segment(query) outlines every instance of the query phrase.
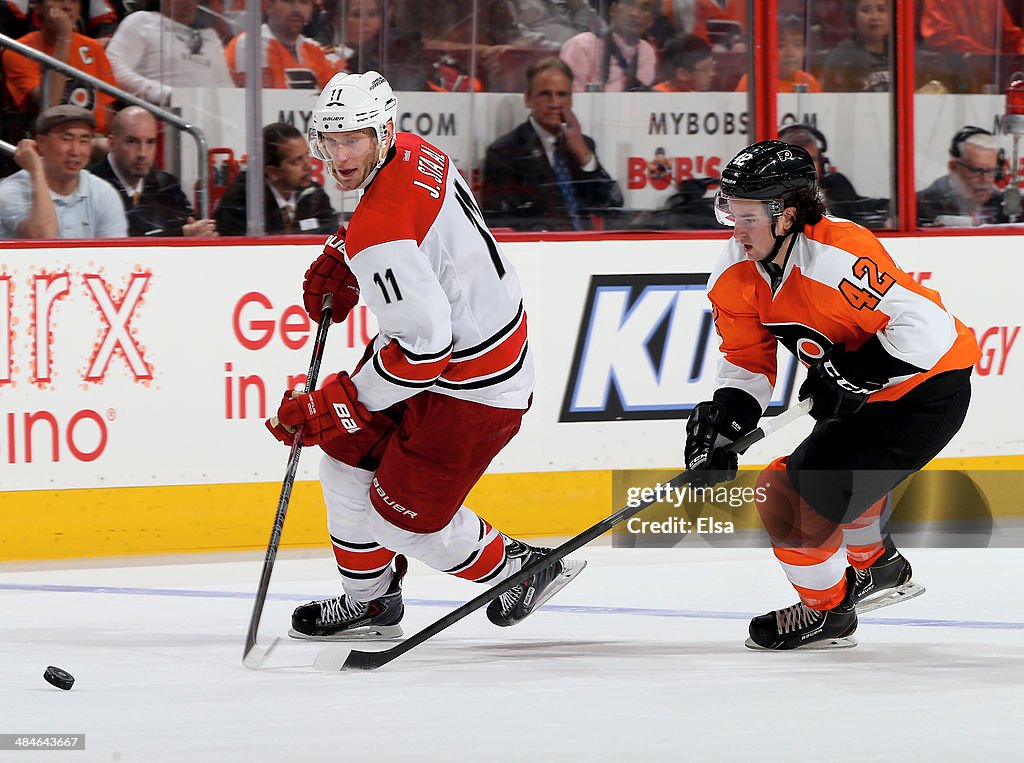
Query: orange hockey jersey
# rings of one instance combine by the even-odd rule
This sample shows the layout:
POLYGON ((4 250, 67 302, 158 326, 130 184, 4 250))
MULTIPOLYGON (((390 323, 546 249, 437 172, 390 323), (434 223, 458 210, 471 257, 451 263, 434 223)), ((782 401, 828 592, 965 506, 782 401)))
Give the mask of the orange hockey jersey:
POLYGON ((817 361, 833 344, 844 342, 848 351, 857 350, 875 335, 884 353, 873 370, 890 381, 867 402, 896 400, 928 378, 947 371, 971 367, 980 358, 981 352, 971 331, 945 308, 938 293, 917 283, 899 268, 874 234, 852 222, 826 217, 793 237, 780 282, 773 294, 770 278, 761 265, 749 259, 735 239, 729 241, 708 282, 708 294, 713 305, 722 356, 715 386, 738 388, 750 394, 764 410, 770 400, 777 375, 777 342, 781 342, 807 365, 817 361))
MULTIPOLYGON (((323 89, 334 74, 339 71, 340 64, 333 64, 326 56, 319 44, 308 38, 300 36, 297 40, 294 53, 274 37, 266 23, 261 26, 262 48, 261 56, 264 88, 287 89, 323 89)), ((238 86, 244 86, 245 70, 244 61, 245 33, 241 33, 229 42, 225 50, 225 55, 229 69, 238 86)))
MULTIPOLYGON (((31 91, 41 85, 42 80, 40 64, 12 51, 5 51, 2 60, 7 88, 13 103, 20 111, 36 111, 29 98, 31 91)), ((114 86, 118 85, 103 46, 94 39, 72 32, 67 64, 114 86)), ((111 96, 95 90, 92 86, 76 79, 68 79, 60 102, 79 106, 93 112, 96 119, 96 132, 103 133, 107 127, 107 113, 114 100, 111 96)), ((18 40, 22 44, 53 56, 54 47, 44 45, 41 31, 32 32, 18 40)))

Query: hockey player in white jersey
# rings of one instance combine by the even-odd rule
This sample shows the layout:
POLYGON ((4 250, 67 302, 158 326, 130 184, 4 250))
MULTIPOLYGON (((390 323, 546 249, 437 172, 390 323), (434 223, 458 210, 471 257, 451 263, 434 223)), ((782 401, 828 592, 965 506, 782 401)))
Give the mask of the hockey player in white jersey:
MULTIPOLYGON (((296 427, 304 424, 303 443, 320 445, 324 453, 320 469, 331 539, 344 590, 341 596, 299 606, 292 615, 292 637, 332 640, 398 637, 403 613, 401 586, 407 555, 457 577, 492 585, 516 573, 545 552, 504 535, 462 503, 493 458, 513 438, 530 403, 535 380, 522 295, 516 272, 486 227, 471 191, 446 154, 418 136, 396 132, 397 100, 386 78, 375 72, 335 75, 318 98, 307 133, 310 149, 346 191, 364 191, 347 227, 332 236, 305 276, 303 301, 312 319, 319 321, 323 295, 334 295, 333 321, 343 321, 361 294, 381 329, 351 375, 343 371, 308 396, 288 391, 268 429, 289 445, 296 427)), ((563 560, 525 579, 487 607, 488 619, 505 627, 521 621, 580 572, 585 562, 563 560)))

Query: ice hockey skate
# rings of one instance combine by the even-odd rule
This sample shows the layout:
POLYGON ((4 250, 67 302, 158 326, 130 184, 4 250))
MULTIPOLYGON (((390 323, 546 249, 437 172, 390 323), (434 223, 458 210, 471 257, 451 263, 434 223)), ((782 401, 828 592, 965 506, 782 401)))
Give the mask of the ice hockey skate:
POLYGON ((324 600, 310 602, 295 609, 292 616, 292 627, 289 631, 290 636, 298 639, 324 641, 381 640, 400 638, 403 634, 400 622, 404 614, 401 586, 402 580, 409 567, 405 556, 397 555, 395 559, 395 573, 388 590, 381 596, 368 602, 358 602, 345 595, 324 600))
POLYGON ((857 612, 861 614, 904 601, 923 594, 926 589, 912 580, 912 569, 910 564, 896 548, 887 548, 885 554, 864 570, 855 570, 854 595, 857 612))
MULTIPOLYGON (((586 567, 586 561, 562 559, 556 563, 540 570, 534 574, 521 580, 519 584, 502 594, 487 607, 487 617, 493 624, 504 627, 514 625, 522 621, 564 587, 586 567)), ((548 553, 550 549, 532 547, 515 540, 510 540, 506 552, 509 558, 522 557, 522 569, 548 553)))
POLYGON ((842 602, 831 610, 813 610, 801 602, 787 608, 770 612, 752 619, 749 628, 749 637, 744 644, 751 649, 777 651, 797 649, 822 649, 845 648, 856 646, 857 642, 853 636, 858 623, 854 597, 854 577, 851 567, 846 572, 847 593, 842 602))

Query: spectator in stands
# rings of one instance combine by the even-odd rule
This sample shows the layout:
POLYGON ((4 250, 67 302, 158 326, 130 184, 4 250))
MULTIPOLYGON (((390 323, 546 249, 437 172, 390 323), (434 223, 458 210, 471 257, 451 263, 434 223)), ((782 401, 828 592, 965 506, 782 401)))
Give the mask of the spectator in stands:
POLYGON ((1009 220, 1002 207, 1002 195, 993 184, 999 172, 998 145, 992 133, 979 127, 965 126, 953 138, 949 148, 948 175, 939 178, 924 190, 917 193, 918 224, 925 226, 962 226, 1005 223, 1009 220))
MULTIPOLYGON (((267 88, 307 89, 322 90, 332 76, 340 70, 339 64, 330 62, 316 41, 303 36, 301 32, 311 20, 313 11, 313 0, 265 0, 266 23, 261 26, 264 65, 262 87, 267 88)), ((241 87, 245 85, 244 58, 245 34, 243 31, 226 48, 226 59, 235 82, 241 87)))
MULTIPOLYGON (((781 93, 806 92, 822 92, 821 86, 815 78, 803 69, 806 50, 804 25, 802 20, 794 15, 778 19, 778 49, 777 62, 778 72, 777 91, 781 93)), ((736 88, 737 92, 747 90, 748 76, 744 75, 740 80, 736 88)))
POLYGON ((516 22, 510 0, 448 0, 442 3, 428 3, 421 0, 395 0, 396 14, 396 24, 399 28, 421 30, 428 47, 435 50, 465 50, 475 45, 478 54, 484 54, 487 48, 514 44, 521 38, 521 32, 516 22))
POLYGON ((523 98, 530 114, 526 121, 488 146, 484 162, 481 193, 482 207, 489 224, 523 230, 579 230, 593 227, 592 215, 622 206, 622 194, 617 184, 599 163, 593 139, 584 135, 572 108, 572 70, 558 57, 548 57, 535 62, 527 70, 527 88, 523 98))
POLYGON ((448 0, 442 3, 428 3, 421 0, 394 0, 396 24, 401 29, 417 29, 422 33, 429 60, 437 63, 435 74, 431 78, 431 90, 446 91, 484 89, 483 78, 492 90, 499 90, 515 81, 515 90, 521 88, 524 60, 533 44, 517 21, 511 0, 448 0))
POLYGON ((52 107, 42 112, 36 121, 36 139, 23 139, 18 143, 15 159, 21 170, 0 182, 0 238, 79 239, 123 237, 127 235, 127 224, 123 205, 116 191, 107 183, 84 169, 88 161, 96 122, 92 112, 77 106, 65 104, 52 107))
POLYGON ((848 0, 778 0, 778 17, 795 16, 806 19, 807 50, 815 53, 834 49, 841 41, 848 38, 852 32, 852 23, 849 18, 848 0))
POLYGON ((925 45, 932 50, 946 53, 963 54, 967 53, 993 55, 1001 52, 1017 54, 1024 53, 1024 32, 1013 20, 1003 0, 921 0, 920 26, 925 45))
POLYGON ((228 72, 221 41, 214 29, 198 26, 198 0, 169 0, 161 6, 163 11, 137 11, 125 17, 108 45, 108 53, 116 75, 125 90, 157 106, 169 104, 174 87, 233 87, 233 82, 228 72))
POLYGON ((149 111, 137 106, 131 106, 117 113, 112 120, 109 142, 110 150, 107 157, 89 168, 92 173, 110 183, 118 192, 124 205, 128 221, 130 236, 216 236, 216 228, 213 219, 197 219, 176 177, 154 167, 158 138, 157 120, 149 111))
POLYGON ((715 63, 711 48, 705 40, 695 35, 687 34, 678 34, 668 40, 663 50, 663 59, 667 78, 653 87, 657 92, 701 92, 710 90, 715 71, 715 63))
POLYGON ((226 0, 200 0, 197 14, 198 26, 203 27, 208 26, 216 31, 221 42, 225 47, 241 30, 240 18, 244 13, 244 3, 241 9, 229 12, 226 6, 226 0))
POLYGON ((890 0, 848 0, 847 6, 854 35, 836 45, 827 58, 825 64, 822 84, 825 91, 855 91, 886 92, 890 89, 889 36, 891 24, 890 0))
MULTIPOLYGON (((52 69, 47 70, 45 82, 38 62, 6 49, 2 59, 6 87, 13 105, 20 111, 28 115, 34 115, 51 106, 65 103, 82 107, 93 113, 95 125, 100 132, 105 130, 108 119, 108 110, 113 101, 112 97, 96 90, 89 84, 52 69)), ((21 37, 18 42, 49 55, 113 86, 118 85, 103 46, 95 40, 73 31, 81 10, 80 0, 35 0, 35 9, 40 20, 40 29, 21 37)), ((32 124, 30 116, 26 124, 32 124)))
MULTIPOLYGON (((103 45, 116 27, 119 18, 116 8, 121 8, 121 3, 109 0, 87 0, 84 12, 74 19, 75 30, 100 41, 103 45)), ((32 0, 0 0, 0 32, 16 38, 38 29, 38 18, 34 18, 32 0)))
POLYGON ((742 52, 746 50, 746 42, 747 0, 662 0, 662 11, 673 27, 681 32, 692 33, 704 39, 717 51, 742 52))
MULTIPOLYGON (((322 187, 311 179, 312 171, 305 137, 296 127, 282 123, 273 123, 263 127, 265 196, 264 212, 265 230, 266 234, 331 234, 337 231, 339 218, 322 187)), ((247 234, 246 172, 241 172, 226 190, 215 210, 216 230, 222 235, 234 236, 247 234)))
POLYGON ((29 4, 28 0, 0 0, 0 32, 16 39, 32 31, 37 27, 30 21, 29 4))
POLYGON ((600 37, 591 32, 584 32, 569 39, 562 47, 559 55, 574 72, 573 85, 575 91, 594 90, 613 92, 650 90, 656 76, 657 57, 654 47, 642 37, 653 22, 654 0, 612 0, 609 7, 610 30, 600 37))
POLYGON ((384 13, 383 0, 338 0, 326 3, 316 13, 306 32, 320 44, 328 58, 340 66, 341 70, 356 74, 374 70, 383 73, 395 91, 412 91, 425 90, 429 69, 423 46, 422 37, 418 31, 401 30, 388 23, 384 13))
POLYGON ((831 167, 827 154, 829 144, 824 134, 812 125, 800 123, 793 123, 780 128, 778 136, 783 142, 804 148, 813 159, 818 173, 819 189, 829 213, 853 221, 870 228, 883 228, 890 224, 890 199, 865 197, 858 193, 848 178, 831 167))
POLYGON ((605 25, 592 5, 586 0, 510 0, 515 20, 529 45, 556 53, 567 40, 581 32, 590 32, 601 36, 605 31, 605 25))

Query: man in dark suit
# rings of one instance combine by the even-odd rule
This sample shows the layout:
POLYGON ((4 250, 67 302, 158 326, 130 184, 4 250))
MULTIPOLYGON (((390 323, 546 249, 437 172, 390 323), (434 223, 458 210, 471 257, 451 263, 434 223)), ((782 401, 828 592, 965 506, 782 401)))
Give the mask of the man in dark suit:
POLYGON ((139 106, 130 106, 117 113, 112 121, 109 136, 110 150, 106 158, 88 168, 92 173, 110 183, 117 191, 125 207, 130 236, 216 236, 217 230, 213 220, 197 218, 177 179, 172 174, 153 168, 157 144, 157 121, 151 113, 139 106))
MULTIPOLYGON (((264 157, 265 201, 264 216, 266 234, 334 234, 338 229, 339 215, 332 207, 324 188, 311 179, 312 171, 305 138, 296 127, 283 123, 273 123, 263 127, 264 157)), ((214 215, 220 235, 247 235, 246 173, 242 172, 230 184, 218 204, 214 215)))
POLYGON ((524 230, 587 230, 594 228, 594 216, 610 209, 621 208, 623 200, 619 187, 597 160, 594 140, 583 134, 578 120, 572 110, 572 71, 560 58, 550 57, 535 62, 527 71, 527 89, 523 97, 530 114, 528 120, 490 145, 484 161, 481 195, 482 206, 489 225, 524 230))

